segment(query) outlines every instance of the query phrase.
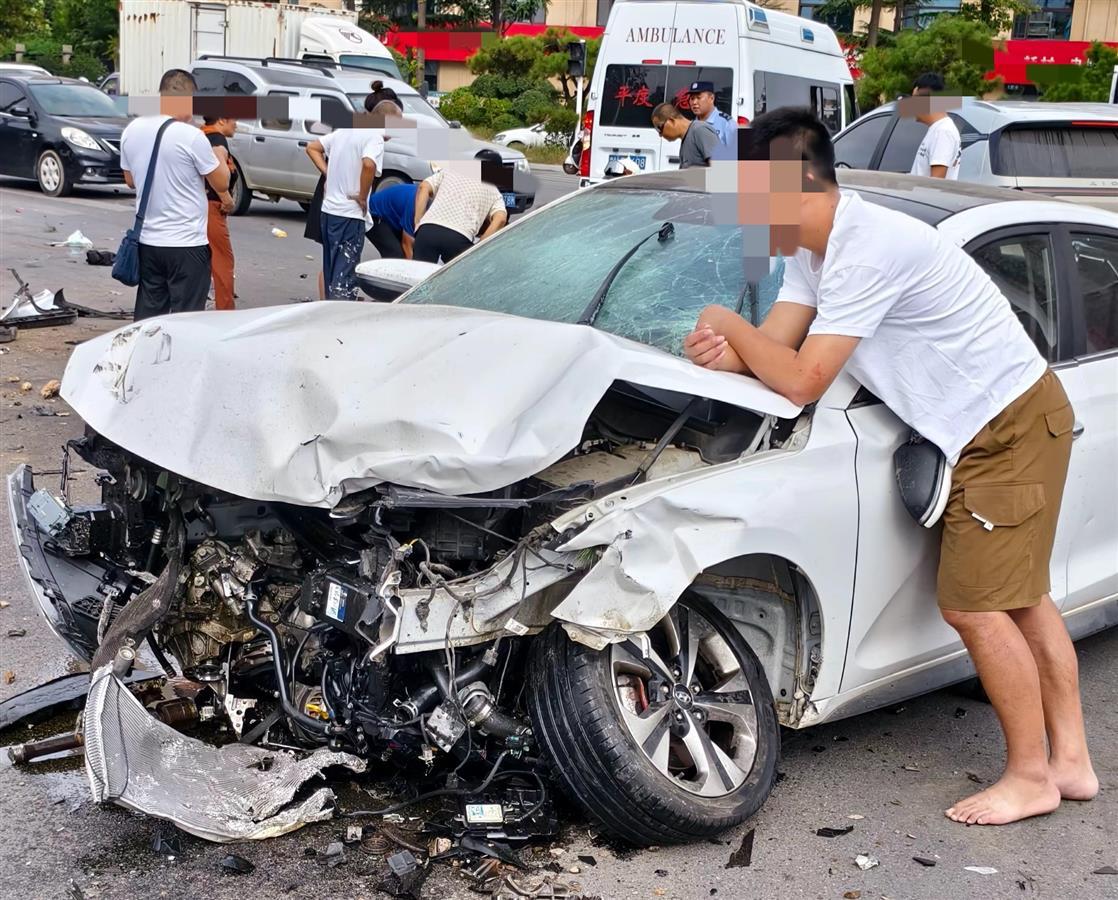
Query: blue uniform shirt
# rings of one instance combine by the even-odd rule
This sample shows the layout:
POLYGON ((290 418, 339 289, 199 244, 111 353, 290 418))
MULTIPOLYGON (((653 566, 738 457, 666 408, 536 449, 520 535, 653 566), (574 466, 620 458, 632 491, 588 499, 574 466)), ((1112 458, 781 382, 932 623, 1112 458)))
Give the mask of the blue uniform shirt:
POLYGON ((728 117, 715 108, 707 119, 701 120, 712 127, 718 135, 720 143, 727 146, 732 146, 735 139, 736 128, 728 117))
POLYGON ((370 216, 384 220, 394 231, 401 232, 414 237, 414 226, 416 195, 418 190, 418 184, 401 184, 370 194, 368 209, 370 216))

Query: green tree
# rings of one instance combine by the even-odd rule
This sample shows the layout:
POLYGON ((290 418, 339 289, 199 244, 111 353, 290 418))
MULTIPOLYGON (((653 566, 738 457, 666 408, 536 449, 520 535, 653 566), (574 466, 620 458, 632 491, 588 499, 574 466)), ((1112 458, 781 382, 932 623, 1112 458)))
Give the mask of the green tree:
POLYGON ((51 0, 51 34, 63 43, 71 44, 75 52, 79 51, 103 59, 111 59, 116 48, 119 25, 117 0, 51 0))
POLYGON ((1000 80, 986 81, 983 75, 992 68, 992 34, 988 27, 979 22, 953 15, 941 15, 923 30, 906 30, 897 35, 892 46, 868 48, 863 54, 861 62, 862 77, 857 86, 860 108, 868 110, 899 95, 910 93, 913 81, 922 73, 932 71, 942 73, 950 93, 965 96, 973 96, 1000 85, 1000 80))
POLYGON ((1100 42, 1094 42, 1086 54, 1087 64, 1070 72, 1071 67, 1058 66, 1054 67, 1038 67, 1029 73, 1036 78, 1041 91, 1041 100, 1051 102, 1108 102, 1113 73, 1118 62, 1118 51, 1100 42), (1052 73, 1053 82, 1043 78, 1046 68, 1052 73))
POLYGON ((1036 3, 1029 0, 971 0, 961 5, 958 13, 961 17, 987 25, 994 34, 1011 29, 1017 15, 1028 13, 1036 9, 1036 3))
MULTIPOLYGON (((480 75, 489 74, 537 82, 556 81, 565 104, 573 103, 577 80, 567 74, 568 44, 578 38, 567 29, 550 28, 537 37, 517 36, 500 40, 484 46, 467 61, 470 71, 480 75)), ((588 92, 591 78, 601 42, 600 37, 586 42, 586 71, 584 81, 584 93, 588 92)))
POLYGON ((47 29, 42 0, 3 0, 0 4, 0 32, 6 45, 10 39, 13 44, 15 39, 43 33, 47 29))

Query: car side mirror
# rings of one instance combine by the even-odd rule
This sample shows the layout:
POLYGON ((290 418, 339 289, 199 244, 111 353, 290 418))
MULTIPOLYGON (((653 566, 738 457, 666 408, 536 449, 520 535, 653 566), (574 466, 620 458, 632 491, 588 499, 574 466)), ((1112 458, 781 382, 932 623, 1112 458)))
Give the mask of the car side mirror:
POLYGON ((33 114, 29 107, 23 106, 15 106, 9 109, 9 114, 15 117, 25 118, 29 120, 33 118, 33 114))
POLYGON ((450 128, 458 129, 462 128, 461 122, 457 120, 449 120, 448 124, 450 128))

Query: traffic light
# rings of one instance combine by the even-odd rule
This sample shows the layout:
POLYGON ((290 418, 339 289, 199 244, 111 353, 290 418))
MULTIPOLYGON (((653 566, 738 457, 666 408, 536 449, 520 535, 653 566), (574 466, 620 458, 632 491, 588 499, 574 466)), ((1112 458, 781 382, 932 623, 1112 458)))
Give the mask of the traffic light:
POLYGON ((581 41, 568 42, 568 51, 569 55, 567 72, 570 77, 582 77, 585 73, 585 43, 581 41))

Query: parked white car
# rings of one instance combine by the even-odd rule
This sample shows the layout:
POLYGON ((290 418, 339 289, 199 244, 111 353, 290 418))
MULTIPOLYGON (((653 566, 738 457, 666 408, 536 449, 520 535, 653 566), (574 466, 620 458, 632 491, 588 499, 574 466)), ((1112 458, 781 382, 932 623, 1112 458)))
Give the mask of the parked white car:
POLYGON ((541 123, 526 127, 507 130, 494 135, 493 143, 521 150, 528 147, 539 147, 551 143, 563 144, 568 136, 561 134, 548 132, 545 125, 541 123))
MULTIPOLYGON (((103 504, 78 508, 36 487, 26 465, 9 479, 15 534, 31 586, 51 627, 106 680, 112 662, 154 627, 156 644, 214 695, 208 703, 236 729, 283 746, 343 749, 383 768, 392 758, 484 774, 477 752, 513 754, 503 775, 542 781, 516 754, 545 757, 568 793, 613 833, 643 845, 688 841, 715 834, 753 815, 774 785, 782 725, 797 729, 873 709, 974 675, 971 661, 934 601, 939 532, 922 528, 904 511, 892 459, 910 430, 846 374, 805 410, 750 378, 698 368, 680 356, 681 341, 707 303, 752 310, 756 299, 739 261, 743 239, 698 170, 617 179, 549 204, 461 255, 390 304, 326 303, 172 316, 139 322, 76 346, 61 391, 91 431, 70 446, 103 476, 103 504)), ((1053 596, 1075 638, 1118 624, 1118 217, 1099 209, 971 186, 857 172, 842 180, 865 199, 920 217, 973 255, 997 283, 1062 381, 1076 412, 1074 449, 1052 561, 1053 596)), ((156 740, 121 747, 122 735, 152 734, 141 706, 104 703, 86 709, 86 756, 97 763, 98 796, 191 825, 215 800, 202 789, 142 793, 121 767, 147 772, 162 765, 156 740)))

